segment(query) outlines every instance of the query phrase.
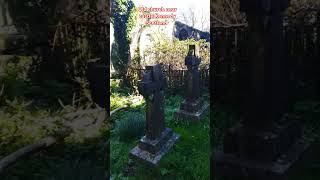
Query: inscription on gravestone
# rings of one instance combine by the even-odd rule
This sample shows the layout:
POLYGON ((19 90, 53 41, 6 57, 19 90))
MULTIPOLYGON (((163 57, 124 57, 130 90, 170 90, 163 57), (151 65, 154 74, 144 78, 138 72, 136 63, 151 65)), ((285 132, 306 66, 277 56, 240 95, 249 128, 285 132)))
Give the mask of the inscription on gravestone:
POLYGON ((139 161, 144 162, 148 164, 153 166, 157 165, 160 160, 168 151, 174 144, 179 137, 179 135, 175 133, 170 129, 165 127, 164 108, 164 90, 166 85, 166 81, 164 76, 162 73, 160 65, 156 65, 152 66, 146 66, 146 70, 141 81, 139 81, 138 88, 140 93, 144 98, 146 102, 146 135, 141 138, 138 145, 130 151, 130 157, 139 161))
POLYGON ((187 57, 185 59, 185 65, 186 65, 188 69, 187 73, 186 90, 186 95, 185 100, 181 103, 180 108, 177 112, 174 113, 175 118, 188 120, 193 121, 199 121, 208 109, 208 104, 204 102, 200 99, 200 80, 199 65, 201 61, 201 60, 196 54, 196 46, 194 45, 190 45, 187 57))
POLYGON ((242 111, 243 120, 228 130, 225 135, 223 145, 223 151, 217 151, 214 153, 212 170, 216 178, 231 179, 262 180, 272 179, 275 180, 290 179, 291 171, 299 162, 310 145, 302 138, 300 125, 293 119, 284 118, 284 114, 287 110, 287 96, 288 92, 287 85, 288 81, 287 77, 285 60, 283 54, 282 13, 288 6, 288 0, 240 0, 240 5, 241 11, 245 12, 247 16, 250 48, 249 73, 247 92, 248 94, 244 100, 246 107, 242 111))

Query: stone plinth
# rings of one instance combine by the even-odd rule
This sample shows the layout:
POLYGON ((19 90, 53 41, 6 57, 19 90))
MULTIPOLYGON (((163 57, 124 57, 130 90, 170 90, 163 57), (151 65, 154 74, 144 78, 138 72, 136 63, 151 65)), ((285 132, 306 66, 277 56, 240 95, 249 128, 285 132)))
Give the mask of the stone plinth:
POLYGON ((275 160, 271 162, 265 161, 254 160, 240 157, 233 154, 225 153, 221 151, 215 151, 213 159, 212 172, 215 177, 219 180, 221 179, 226 180, 235 180, 233 179, 242 180, 291 180, 294 176, 296 172, 295 171, 302 165, 305 160, 303 158, 307 157, 309 150, 309 145, 304 139, 298 139, 296 143, 291 146, 286 153, 284 153, 275 160))
POLYGON ((171 129, 167 128, 166 128, 158 139, 152 140, 149 139, 145 136, 140 139, 139 143, 136 147, 131 150, 130 155, 131 158, 136 160, 142 163, 146 163, 151 166, 156 166, 159 162, 162 157, 167 153, 178 139, 180 136, 172 131, 171 129))
POLYGON ((178 111, 174 112, 174 117, 178 119, 185 119, 194 122, 200 121, 203 116, 208 110, 209 104, 200 100, 195 101, 193 102, 189 102, 186 100, 185 100, 181 103, 180 108, 178 111))
POLYGON ((254 129, 248 129, 241 124, 238 124, 226 132, 223 146, 223 151, 215 151, 213 158, 212 171, 216 178, 230 179, 261 180, 290 180, 294 174, 294 170, 301 165, 303 161, 302 157, 306 157, 309 152, 309 143, 302 138, 301 124, 296 121, 286 121, 285 123, 273 125, 269 130, 262 131, 258 131, 254 129))

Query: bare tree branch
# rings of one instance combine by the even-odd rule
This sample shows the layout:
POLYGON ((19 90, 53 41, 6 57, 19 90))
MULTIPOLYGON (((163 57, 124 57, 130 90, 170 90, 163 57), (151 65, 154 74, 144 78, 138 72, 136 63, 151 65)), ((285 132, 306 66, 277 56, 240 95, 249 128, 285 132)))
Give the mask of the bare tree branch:
POLYGON ((245 26, 248 24, 246 23, 232 24, 226 22, 214 16, 212 16, 212 18, 221 23, 222 24, 223 24, 228 27, 234 27, 245 26))

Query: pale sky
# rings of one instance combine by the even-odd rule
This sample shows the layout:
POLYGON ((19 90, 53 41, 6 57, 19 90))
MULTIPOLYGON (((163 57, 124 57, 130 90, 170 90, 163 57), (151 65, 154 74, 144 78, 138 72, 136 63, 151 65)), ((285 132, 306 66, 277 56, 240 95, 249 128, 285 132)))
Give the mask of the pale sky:
MULTIPOLYGON (((133 0, 133 1, 137 7, 142 6, 160 8, 160 7, 169 8, 178 8, 177 13, 177 20, 185 23, 189 23, 188 22, 184 22, 183 18, 181 16, 182 13, 189 15, 190 12, 189 9, 190 8, 194 9, 195 15, 196 13, 196 17, 200 22, 201 17, 203 20, 202 16, 207 19, 206 22, 206 26, 210 27, 210 0, 133 0)), ((201 29, 202 24, 199 22, 195 24, 195 28, 200 29, 201 29)))
MULTIPOLYGON (((201 19, 201 15, 205 16, 207 18, 206 25, 208 27, 210 27, 210 0, 132 0, 135 4, 136 7, 143 6, 149 7, 160 8, 161 6, 165 8, 172 8, 176 7, 177 9, 177 20, 186 23, 181 17, 181 14, 184 13, 188 14, 189 12, 189 8, 193 8, 195 11, 198 16, 199 17, 196 18, 201 19)), ((111 26, 110 33, 111 43, 113 40, 113 29, 111 26)), ((194 27, 201 30, 201 23, 197 23, 194 27)), ((110 48, 111 50, 111 45, 110 48)))

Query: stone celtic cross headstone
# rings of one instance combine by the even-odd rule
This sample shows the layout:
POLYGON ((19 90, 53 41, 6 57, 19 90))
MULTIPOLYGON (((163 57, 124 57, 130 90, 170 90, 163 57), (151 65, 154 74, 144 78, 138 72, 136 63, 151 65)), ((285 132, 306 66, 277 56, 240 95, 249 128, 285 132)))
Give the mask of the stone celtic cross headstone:
POLYGON ((196 54, 196 46, 194 45, 190 45, 187 57, 185 59, 185 65, 186 65, 188 69, 187 73, 186 90, 186 95, 185 100, 181 103, 180 108, 177 112, 174 113, 175 118, 182 119, 184 119, 192 121, 199 121, 208 109, 208 104, 204 102, 200 99, 200 80, 199 65, 201 61, 201 60, 196 54))
POLYGON ((175 133, 170 129, 165 127, 164 106, 164 90, 166 85, 166 81, 164 76, 162 73, 160 65, 155 65, 153 66, 146 66, 146 70, 141 81, 139 81, 138 88, 139 91, 143 96, 146 102, 146 135, 141 138, 138 145, 130 151, 130 157, 139 161, 145 162, 150 165, 156 166, 160 160, 168 151, 173 145, 179 137, 179 135, 175 133))
POLYGON ((249 59, 250 67, 249 67, 247 94, 242 105, 246 105, 242 113, 243 120, 225 132, 223 147, 223 151, 217 151, 214 153, 212 170, 216 178, 231 179, 261 180, 274 179, 278 180, 290 178, 291 169, 294 169, 301 158, 306 151, 309 145, 301 136, 301 126, 293 119, 284 118, 284 115, 287 110, 288 79, 283 46, 282 13, 288 6, 288 0, 240 0, 240 10, 246 13, 248 22, 249 50, 250 54, 249 59))

